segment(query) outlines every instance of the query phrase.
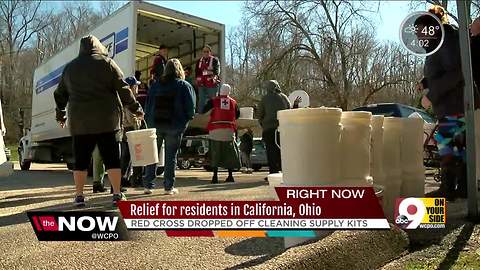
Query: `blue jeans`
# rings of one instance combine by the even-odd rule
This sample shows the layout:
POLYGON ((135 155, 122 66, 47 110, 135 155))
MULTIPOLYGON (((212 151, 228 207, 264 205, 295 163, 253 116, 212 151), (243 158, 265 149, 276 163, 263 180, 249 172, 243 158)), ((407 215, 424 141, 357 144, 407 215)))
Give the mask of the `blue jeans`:
POLYGON ((204 113, 203 109, 208 101, 216 96, 218 91, 218 87, 211 88, 203 87, 205 86, 200 86, 198 89, 199 97, 198 108, 198 112, 200 113, 204 113))
MULTIPOLYGON (((173 130, 169 129, 161 129, 161 130, 157 128, 157 145, 159 152, 161 149, 163 142, 165 142, 165 156, 164 179, 164 190, 170 190, 174 187, 175 177, 175 172, 178 149, 180 148, 182 137, 184 131, 173 130)), ((143 181, 144 187, 152 190, 155 186, 156 170, 157 164, 153 164, 146 166, 145 171, 145 175, 143 181)))

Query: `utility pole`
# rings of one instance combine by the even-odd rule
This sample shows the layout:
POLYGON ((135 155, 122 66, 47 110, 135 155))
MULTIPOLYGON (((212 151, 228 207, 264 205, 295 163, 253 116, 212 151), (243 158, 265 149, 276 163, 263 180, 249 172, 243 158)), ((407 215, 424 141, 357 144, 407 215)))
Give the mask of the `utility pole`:
POLYGON ((471 51, 469 33, 469 25, 470 17, 468 5, 471 1, 457 0, 457 4, 459 28, 462 69, 465 82, 464 91, 464 98, 466 126, 467 177, 468 203, 468 217, 471 219, 477 219, 478 217, 477 185, 476 160, 476 151, 474 97, 471 57, 471 51))

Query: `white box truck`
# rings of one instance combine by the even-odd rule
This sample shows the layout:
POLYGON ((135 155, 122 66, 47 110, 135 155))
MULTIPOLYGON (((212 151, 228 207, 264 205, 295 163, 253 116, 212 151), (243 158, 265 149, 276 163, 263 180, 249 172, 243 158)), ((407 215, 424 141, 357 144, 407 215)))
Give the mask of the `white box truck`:
MULTIPOLYGON (((207 43, 212 47, 214 54, 221 60, 221 66, 224 66, 225 28, 222 24, 144 2, 131 1, 127 4, 105 19, 87 33, 94 35, 108 48, 110 57, 114 59, 126 76, 133 76, 136 70, 142 71, 142 81, 147 83, 150 68, 160 45, 165 44, 169 48, 168 58, 179 58, 184 67, 191 66, 193 71, 196 62, 201 56, 202 47, 207 43)), ((79 39, 46 61, 35 70, 33 79, 32 112, 31 128, 27 135, 21 138, 18 149, 21 169, 28 170, 32 162, 45 163, 65 162, 70 169, 74 162, 71 144, 71 137, 68 128, 62 129, 55 119, 55 104, 53 94, 56 88, 65 65, 78 56, 80 40, 79 39)))

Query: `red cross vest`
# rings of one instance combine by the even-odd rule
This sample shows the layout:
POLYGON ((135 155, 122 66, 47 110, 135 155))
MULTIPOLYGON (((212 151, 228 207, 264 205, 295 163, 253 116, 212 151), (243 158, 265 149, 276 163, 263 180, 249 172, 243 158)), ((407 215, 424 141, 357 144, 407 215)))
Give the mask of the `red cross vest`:
POLYGON ((234 132, 237 128, 236 117, 236 101, 228 96, 218 96, 212 99, 213 107, 210 115, 210 119, 207 127, 208 131, 210 131, 217 129, 231 128, 234 132))
POLYGON ((216 88, 219 82, 217 75, 211 74, 207 74, 208 71, 213 71, 213 61, 214 57, 212 56, 207 57, 209 58, 202 57, 198 62, 198 69, 200 72, 200 74, 197 74, 197 82, 199 86, 203 86, 209 88, 216 88))

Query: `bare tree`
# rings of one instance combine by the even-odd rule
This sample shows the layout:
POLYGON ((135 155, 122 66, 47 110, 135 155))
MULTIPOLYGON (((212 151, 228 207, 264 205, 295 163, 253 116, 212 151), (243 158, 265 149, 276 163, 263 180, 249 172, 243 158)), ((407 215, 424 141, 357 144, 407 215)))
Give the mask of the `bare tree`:
MULTIPOLYGON (((102 17, 101 12, 96 10, 88 3, 83 2, 77 3, 70 2, 64 4, 62 9, 50 17, 49 25, 39 32, 37 40, 37 48, 39 53, 38 60, 38 64, 39 64, 70 44, 76 39, 80 38, 83 35, 94 25, 99 22, 102 17)), ((116 4, 114 2, 111 6, 107 6, 113 8, 116 4)))
MULTIPOLYGON (((36 1, 29 1, 13 0, 11 1, 0 1, 0 97, 4 105, 4 115, 6 120, 8 140, 16 140, 18 135, 16 124, 18 108, 28 109, 31 103, 32 86, 34 69, 45 60, 72 43, 76 39, 85 33, 102 18, 100 10, 96 10, 91 3, 81 2, 75 2, 65 3, 61 9, 51 10, 44 2, 36 1)), ((27 125, 30 121, 29 114, 25 114, 27 125)), ((112 10, 117 5, 114 3, 110 5, 112 10)))
POLYGON ((264 2, 247 2, 246 7, 250 17, 255 23, 255 27, 249 27, 251 44, 250 55, 247 60, 255 70, 257 81, 275 78, 280 81, 286 92, 302 89, 309 93, 314 104, 336 106, 346 109, 372 101, 378 93, 406 82, 406 77, 412 80, 411 70, 399 67, 398 59, 401 55, 398 46, 380 44, 375 38, 374 27, 368 20, 368 16, 378 8, 377 3, 340 0, 295 1, 277 1, 264 2))
MULTIPOLYGON (((32 39, 39 31, 46 27, 47 22, 40 19, 40 8, 41 2, 36 2, 13 0, 15 1, 0 1, 1 20, 3 27, 0 37, 0 50, 2 57, 2 87, 0 90, 0 97, 4 103, 9 103, 9 96, 5 95, 5 91, 15 91, 15 81, 13 77, 19 55, 32 39)), ((42 18, 48 18, 50 14, 42 14, 42 18)))
POLYGON ((108 0, 110 1, 102 1, 100 5, 100 14, 103 18, 108 16, 115 12, 115 11, 121 7, 123 3, 122 2, 124 1, 114 1, 108 0))

